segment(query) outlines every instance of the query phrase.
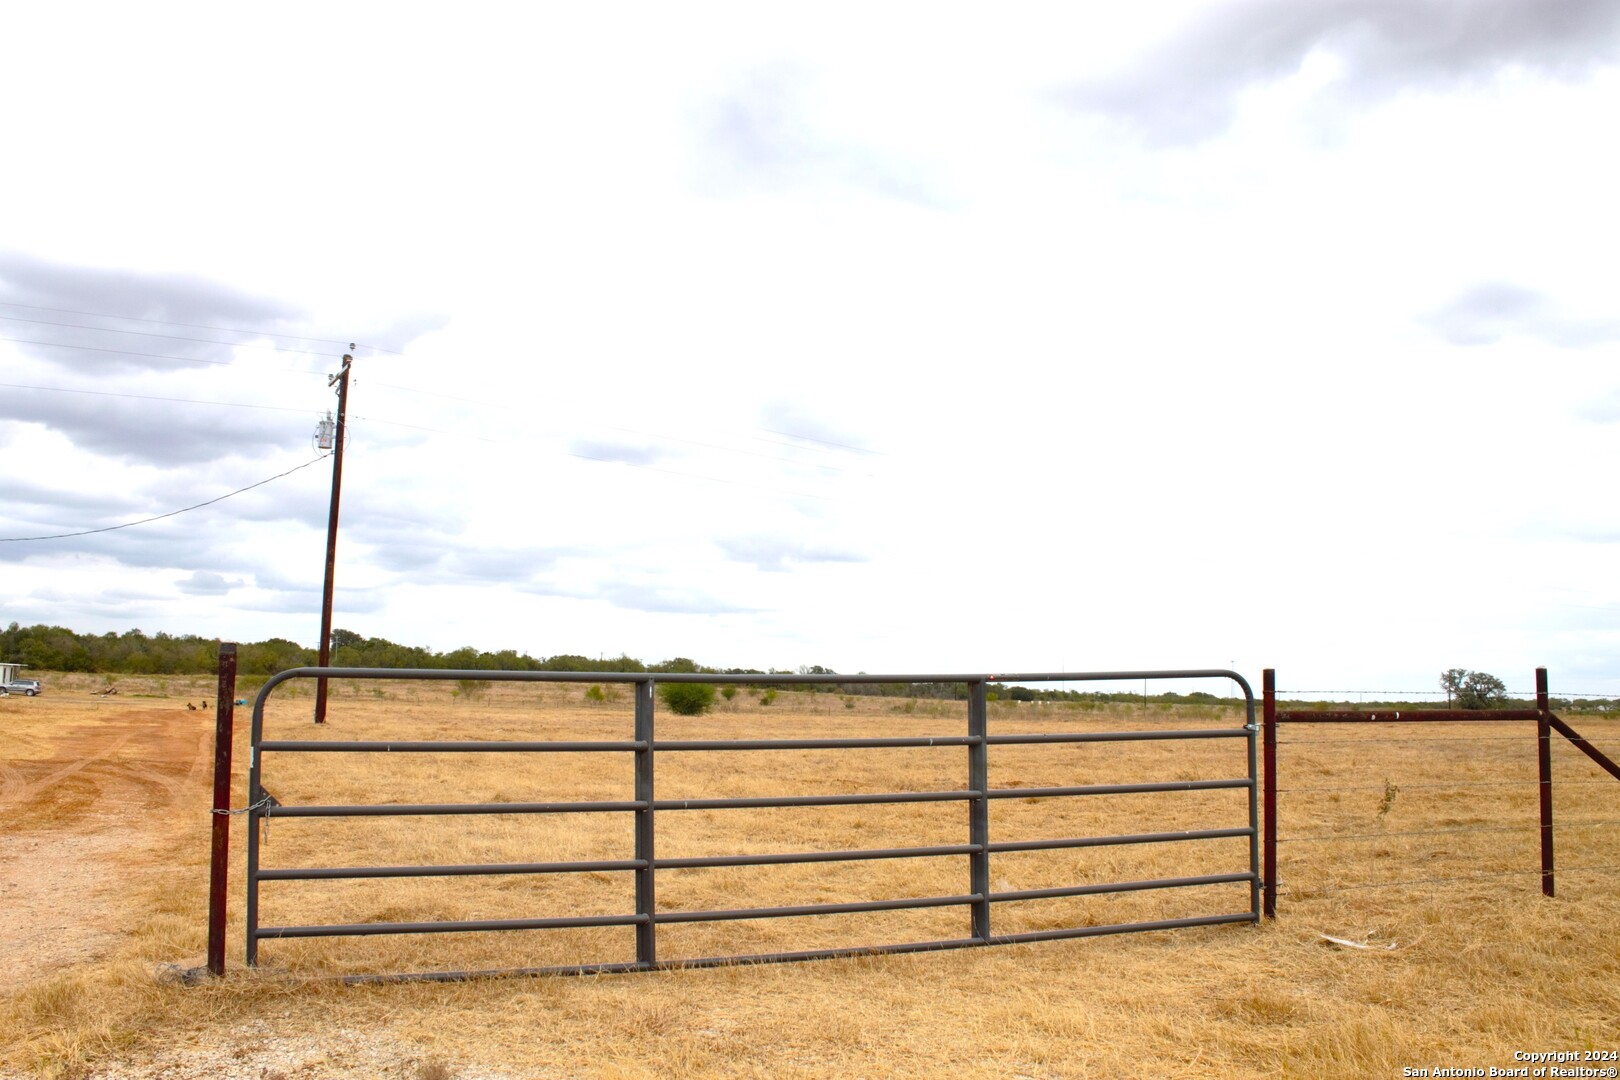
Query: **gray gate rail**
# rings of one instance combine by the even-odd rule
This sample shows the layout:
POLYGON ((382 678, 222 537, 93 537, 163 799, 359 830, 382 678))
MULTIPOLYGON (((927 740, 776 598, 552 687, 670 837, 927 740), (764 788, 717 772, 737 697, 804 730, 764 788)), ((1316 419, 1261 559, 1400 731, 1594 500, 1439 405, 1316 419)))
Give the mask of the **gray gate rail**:
POLYGON ((589 974, 926 951, 1258 921, 1261 908, 1255 695, 1241 674, 1223 669, 981 675, 731 675, 300 667, 268 679, 252 705, 246 893, 246 961, 255 966, 262 939, 634 926, 636 960, 495 971, 451 971, 350 977, 350 981, 407 979, 452 980, 494 974, 589 974), (264 740, 264 707, 275 689, 294 679, 461 680, 635 685, 633 739, 596 741, 404 741, 264 740), (620 752, 634 754, 635 798, 623 801, 350 805, 281 805, 268 797, 262 782, 266 757, 279 754, 374 753, 469 753, 620 752), (260 827, 265 819, 626 812, 635 814, 633 858, 593 861, 358 867, 261 868, 260 827), (658 740, 654 733, 654 687, 657 682, 749 685, 922 683, 966 685, 968 730, 963 736, 770 739, 658 740), (618 870, 635 874, 635 912, 621 915, 261 927, 258 916, 260 882, 275 881, 566 873, 618 870), (653 791, 658 753, 721 751, 959 746, 967 749, 966 785, 962 789, 894 793, 659 800, 653 791), (701 809, 947 802, 967 803, 969 826, 965 844, 661 859, 655 855, 656 820, 660 813, 701 809), (832 862, 963 855, 968 859, 968 891, 957 895, 724 910, 659 911, 656 903, 658 870, 706 867, 832 862), (1222 677, 1234 681, 1245 695, 1246 723, 1240 728, 1015 734, 988 734, 988 687, 993 684, 1160 680, 1222 677), (662 960, 657 955, 656 929, 667 924, 947 907, 970 908, 971 937, 860 947, 662 960), (996 789, 988 786, 989 747, 997 745, 1236 739, 1247 741, 1247 776, 1187 781, 996 789), (1240 827, 994 842, 989 839, 989 800, 1098 796, 1220 789, 1248 790, 1248 821, 1240 827), (1248 868, 1229 873, 998 892, 991 890, 991 856, 995 853, 1234 838, 1249 839, 1248 868), (1247 882, 1251 899, 1247 912, 1003 934, 991 930, 991 907, 995 903, 1211 885, 1247 882))

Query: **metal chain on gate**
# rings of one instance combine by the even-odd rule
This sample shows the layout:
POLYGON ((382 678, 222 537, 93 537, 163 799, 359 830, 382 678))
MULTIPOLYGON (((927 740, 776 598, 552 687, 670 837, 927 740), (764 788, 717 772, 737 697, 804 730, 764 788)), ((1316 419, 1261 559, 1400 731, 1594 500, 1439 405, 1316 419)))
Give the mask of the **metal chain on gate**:
POLYGON ((272 805, 279 805, 273 797, 267 793, 261 800, 242 808, 211 809, 211 813, 216 815, 229 816, 244 814, 272 805))
MULTIPOLYGON (((274 796, 266 792, 263 798, 245 807, 239 808, 211 809, 211 814, 223 816, 233 816, 252 813, 253 811, 281 805, 274 796)), ((261 820, 261 841, 267 844, 270 820, 268 811, 261 820)))

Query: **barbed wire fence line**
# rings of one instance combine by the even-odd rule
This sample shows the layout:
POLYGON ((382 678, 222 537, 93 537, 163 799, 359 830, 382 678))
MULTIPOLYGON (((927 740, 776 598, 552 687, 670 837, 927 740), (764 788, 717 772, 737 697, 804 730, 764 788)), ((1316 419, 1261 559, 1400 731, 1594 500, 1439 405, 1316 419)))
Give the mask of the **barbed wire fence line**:
POLYGON ((1604 715, 1620 706, 1614 693, 1578 691, 1551 692, 1545 671, 1538 668, 1535 692, 1509 691, 1499 710, 1450 708, 1446 690, 1276 688, 1272 670, 1265 673, 1268 811, 1275 819, 1278 796, 1288 795, 1280 818, 1298 822, 1296 835, 1283 835, 1275 820, 1268 822, 1268 883, 1271 891, 1301 901, 1367 891, 1541 879, 1543 893, 1551 897, 1557 875, 1600 876, 1620 872, 1620 823, 1609 795, 1618 773, 1601 745, 1618 736, 1604 715), (1591 740, 1557 717, 1559 710, 1592 714, 1591 740), (1554 835, 1564 838, 1565 865, 1554 865, 1554 835), (1296 853, 1279 864, 1275 853, 1279 848, 1296 853))

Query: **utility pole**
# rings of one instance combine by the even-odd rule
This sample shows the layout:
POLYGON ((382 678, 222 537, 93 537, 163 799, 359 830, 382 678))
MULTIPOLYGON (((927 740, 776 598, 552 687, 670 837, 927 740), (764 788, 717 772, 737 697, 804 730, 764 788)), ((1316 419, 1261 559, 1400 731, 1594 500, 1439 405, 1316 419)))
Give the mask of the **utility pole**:
MULTIPOLYGON (((336 541, 339 516, 343 453, 346 436, 346 403, 353 352, 344 355, 341 372, 329 378, 329 386, 338 385, 338 406, 335 434, 334 459, 326 551, 321 634, 318 665, 324 669, 330 665, 336 541)), ((317 680, 314 719, 315 724, 325 724, 328 688, 328 680, 322 677, 317 680)), ((351 343, 351 351, 356 347, 351 343)))

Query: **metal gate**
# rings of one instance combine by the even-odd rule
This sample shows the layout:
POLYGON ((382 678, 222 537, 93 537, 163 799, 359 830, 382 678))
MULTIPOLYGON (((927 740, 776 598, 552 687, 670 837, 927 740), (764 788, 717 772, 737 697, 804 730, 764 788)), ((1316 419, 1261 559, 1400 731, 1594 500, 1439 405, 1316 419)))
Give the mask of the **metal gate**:
POLYGON ((458 979, 487 974, 585 974, 926 951, 1258 921, 1261 908, 1255 698, 1241 674, 1220 669, 982 675, 727 675, 332 668, 302 667, 275 674, 258 693, 252 713, 246 892, 246 959, 254 966, 262 940, 300 938, 623 926, 634 934, 635 960, 535 968, 352 976, 351 981, 394 979, 458 979), (634 686, 633 730, 624 739, 579 741, 346 741, 334 738, 265 740, 265 705, 277 689, 296 679, 457 680, 623 684, 634 686), (325 754, 559 753, 628 754, 634 779, 633 799, 617 801, 284 805, 265 791, 267 763, 282 755, 325 754), (273 819, 606 813, 634 815, 634 850, 610 860, 444 865, 267 868, 261 865, 261 830, 273 819), (960 736, 662 740, 655 735, 654 686, 659 682, 749 686, 828 684, 947 684, 966 688, 967 728, 960 736), (621 872, 634 875, 634 910, 610 915, 452 921, 261 926, 258 904, 263 883, 349 879, 561 874, 621 872), (660 800, 654 790, 660 756, 718 751, 879 749, 951 745, 964 751, 963 784, 951 790, 660 800), (960 843, 833 851, 771 852, 664 859, 655 850, 659 816, 695 810, 917 803, 965 803, 967 830, 960 843), (1242 727, 990 734, 988 698, 992 685, 1213 678, 1231 679, 1243 692, 1246 722, 1242 727), (963 891, 949 895, 717 910, 661 910, 657 901, 659 872, 675 869, 935 857, 964 860, 963 891), (668 959, 659 956, 658 928, 670 924, 943 907, 967 908, 970 936, 855 947, 668 959), (1156 782, 1052 787, 990 787, 988 776, 993 746, 1211 740, 1241 740, 1241 775, 1156 782), (990 834, 989 802, 1002 799, 1051 800, 1239 788, 1247 792, 1247 819, 1201 829, 995 841, 990 834), (1247 837, 1247 864, 1225 873, 1066 885, 1042 890, 994 891, 992 857, 1009 852, 1175 843, 1247 837), (992 928, 992 909, 999 903, 1232 884, 1248 884, 1248 909, 1195 916, 998 934, 992 928))

